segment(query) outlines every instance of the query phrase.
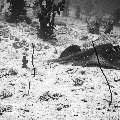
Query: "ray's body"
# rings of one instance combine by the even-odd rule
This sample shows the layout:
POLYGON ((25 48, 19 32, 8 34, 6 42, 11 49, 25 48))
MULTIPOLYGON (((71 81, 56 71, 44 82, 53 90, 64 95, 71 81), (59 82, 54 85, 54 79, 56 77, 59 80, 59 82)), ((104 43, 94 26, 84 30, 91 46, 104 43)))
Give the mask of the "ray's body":
MULTIPOLYGON (((94 48, 89 48, 91 49, 84 50, 82 51, 78 49, 79 50, 75 49, 77 50, 72 52, 71 53, 69 51, 69 49, 67 49, 61 53, 60 57, 57 59, 48 60, 48 64, 50 62, 58 62, 60 64, 69 64, 69 63, 73 65, 74 66, 92 67, 99 66, 96 54, 95 53, 94 48), (67 50, 69 54, 68 55, 66 54, 64 55, 63 53, 67 53, 67 50)), ((111 69, 111 68, 116 69, 120 69, 120 47, 118 46, 113 46, 113 45, 109 43, 107 44, 99 45, 95 47, 97 51, 98 56, 100 63, 101 67, 111 69)))

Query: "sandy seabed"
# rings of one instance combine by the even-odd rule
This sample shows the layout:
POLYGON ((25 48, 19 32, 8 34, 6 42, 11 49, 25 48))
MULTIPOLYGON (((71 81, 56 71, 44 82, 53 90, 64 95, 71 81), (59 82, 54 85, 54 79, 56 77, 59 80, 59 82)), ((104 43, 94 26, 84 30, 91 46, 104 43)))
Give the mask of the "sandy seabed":
MULTIPOLYGON (((38 39, 34 29, 30 26, 26 25, 26 23, 21 23, 17 25, 6 23, 0 22, 0 120, 118 120, 120 115, 119 113, 120 107, 120 83, 120 77, 119 70, 109 69, 103 69, 104 72, 111 86, 112 94, 113 101, 111 106, 109 106, 110 96, 110 92, 105 79, 99 68, 100 67, 86 67, 67 65, 60 65, 57 63, 53 63, 47 64, 44 60, 52 59, 59 57, 60 53, 68 46, 72 44, 80 45, 82 49, 83 48, 92 47, 88 39, 83 39, 87 34, 86 24, 79 21, 75 21, 71 19, 66 21, 67 25, 62 27, 56 26, 56 31, 58 43, 54 44, 51 41, 47 42, 42 41, 39 37, 38 39), (28 68, 22 68, 22 63, 23 55, 26 55, 27 63, 28 68), (35 68, 35 75, 34 77, 33 64, 35 68), (34 56, 34 60, 32 65, 32 55, 34 56), (34 53, 32 45, 35 44, 34 53)), ((111 42, 119 45, 120 36, 116 34, 116 38, 111 37, 112 41, 111 42)), ((108 43, 107 39, 103 39, 95 44, 103 42, 108 43)))

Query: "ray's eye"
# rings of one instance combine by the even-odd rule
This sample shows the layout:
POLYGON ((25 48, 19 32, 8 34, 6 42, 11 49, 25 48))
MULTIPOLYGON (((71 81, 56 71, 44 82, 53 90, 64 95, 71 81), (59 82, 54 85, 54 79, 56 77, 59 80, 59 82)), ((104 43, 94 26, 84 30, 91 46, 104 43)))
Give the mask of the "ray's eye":
POLYGON ((114 49, 116 52, 120 51, 120 49, 119 45, 115 46, 114 45, 114 49))

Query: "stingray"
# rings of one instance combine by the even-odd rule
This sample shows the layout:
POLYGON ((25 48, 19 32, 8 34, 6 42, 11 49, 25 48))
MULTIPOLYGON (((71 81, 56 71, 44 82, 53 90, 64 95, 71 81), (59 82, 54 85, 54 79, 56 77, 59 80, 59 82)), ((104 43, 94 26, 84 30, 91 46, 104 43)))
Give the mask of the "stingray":
POLYGON ((106 43, 108 44, 104 44, 96 46, 95 46, 97 53, 97 56, 96 55, 95 50, 94 48, 90 48, 85 50, 81 50, 80 47, 76 46, 74 46, 74 45, 67 48, 63 51, 58 59, 54 59, 48 60, 48 63, 52 62, 56 62, 60 64, 65 64, 63 65, 72 64, 74 66, 91 67, 99 67, 101 64, 101 67, 108 69, 120 69, 120 46, 114 46, 110 43, 106 43), (97 57, 98 56, 99 60, 99 64, 98 61, 97 57))
POLYGON ((68 56, 76 53, 77 52, 81 52, 80 46, 76 45, 72 45, 68 47, 61 53, 61 54, 59 58, 67 57, 68 56))

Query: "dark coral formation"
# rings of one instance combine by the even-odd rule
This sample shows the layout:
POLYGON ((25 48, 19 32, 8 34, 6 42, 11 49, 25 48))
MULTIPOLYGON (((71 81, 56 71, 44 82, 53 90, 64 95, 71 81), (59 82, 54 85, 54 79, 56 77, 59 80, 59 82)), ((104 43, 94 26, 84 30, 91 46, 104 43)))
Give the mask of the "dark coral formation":
POLYGON ((43 101, 49 101, 49 99, 56 100, 57 100, 61 97, 64 96, 58 93, 51 94, 48 90, 47 92, 46 92, 38 98, 40 99, 38 100, 43 101))
POLYGON ((3 105, 5 106, 1 105, 0 108, 0 115, 3 115, 3 113, 8 112, 12 112, 13 110, 13 106, 11 105, 5 105, 7 106, 3 105))
POLYGON ((18 74, 17 70, 10 68, 12 69, 3 68, 1 69, 0 70, 0 78, 11 76, 16 76, 18 74))
POLYGON ((14 95, 12 93, 5 89, 0 93, 0 98, 1 100, 7 98, 12 97, 14 95))
POLYGON ((100 20, 96 17, 92 17, 94 18, 90 18, 87 22, 87 28, 89 33, 94 34, 99 34, 101 32, 99 31, 100 25, 100 20))
POLYGON ((114 18, 111 16, 103 16, 102 18, 94 17, 93 18, 91 17, 87 22, 87 28, 89 33, 94 34, 100 34, 101 32, 100 28, 102 28, 104 33, 106 34, 110 34, 113 30, 113 25, 114 27, 115 22, 114 18))

